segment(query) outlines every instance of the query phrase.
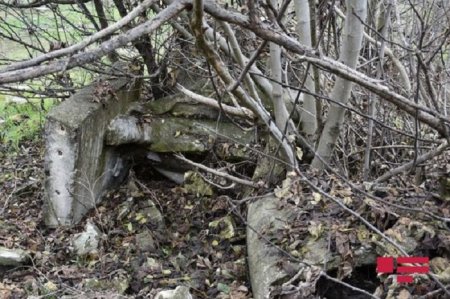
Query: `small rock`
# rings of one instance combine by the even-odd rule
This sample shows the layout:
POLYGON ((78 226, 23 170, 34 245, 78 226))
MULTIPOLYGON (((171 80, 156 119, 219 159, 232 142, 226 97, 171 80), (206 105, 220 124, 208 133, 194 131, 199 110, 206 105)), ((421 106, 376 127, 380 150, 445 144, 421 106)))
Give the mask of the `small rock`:
POLYGON ((123 220, 130 212, 133 205, 133 199, 134 198, 130 197, 125 202, 120 205, 119 210, 118 216, 118 220, 123 220))
POLYGON ((83 280, 83 285, 88 289, 92 291, 109 291, 118 294, 124 294, 129 287, 129 278, 124 274, 120 274, 111 280, 104 279, 90 278, 83 280))
POLYGON ((147 258, 146 265, 150 270, 155 271, 160 271, 161 265, 158 261, 153 258, 147 258))
POLYGON ((88 222, 85 227, 85 231, 81 233, 76 234, 73 239, 74 250, 77 254, 77 255, 81 256, 93 253, 97 251, 101 234, 100 230, 93 224, 88 222))
POLYGON ((163 230, 165 229, 165 225, 164 218, 162 214, 159 210, 155 203, 149 199, 147 207, 143 208, 141 212, 148 219, 149 225, 150 223, 154 229, 158 230, 163 230))
POLYGON ((25 263, 29 260, 29 255, 26 251, 19 249, 10 249, 3 247, 0 246, 0 265, 5 266, 17 266, 21 265, 25 263))
POLYGON ((154 166, 154 169, 158 171, 161 174, 170 180, 176 183, 177 184, 183 184, 184 182, 184 172, 179 172, 170 170, 163 167, 160 167, 154 166))
POLYGON ((149 230, 146 230, 136 235, 136 245, 137 249, 143 252, 154 252, 156 248, 155 241, 152 236, 149 230))
POLYGON ((193 299, 192 295, 189 292, 189 288, 188 288, 184 286, 179 286, 174 290, 165 290, 158 293, 155 298, 158 299, 193 299))

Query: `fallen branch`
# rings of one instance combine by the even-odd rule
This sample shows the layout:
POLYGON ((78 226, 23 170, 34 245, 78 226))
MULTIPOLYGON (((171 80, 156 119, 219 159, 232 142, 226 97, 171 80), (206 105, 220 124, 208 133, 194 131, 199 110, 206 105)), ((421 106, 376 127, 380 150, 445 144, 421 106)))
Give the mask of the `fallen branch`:
POLYGON ((435 149, 420 156, 414 161, 414 160, 400 166, 384 174, 375 180, 374 183, 379 183, 387 180, 391 177, 406 171, 410 169, 414 166, 418 164, 422 163, 434 157, 439 155, 445 151, 449 146, 449 145, 448 141, 445 141, 439 146, 435 149))
POLYGON ((225 112, 233 115, 252 119, 255 117, 252 111, 244 107, 233 107, 228 105, 222 104, 220 105, 215 99, 209 98, 191 91, 187 89, 181 85, 177 83, 176 88, 181 92, 187 96, 195 101, 215 108, 220 109, 222 105, 222 107, 225 112))
POLYGON ((227 179, 236 183, 254 188, 258 188, 262 187, 259 183, 255 183, 249 180, 245 180, 231 175, 227 173, 221 172, 203 165, 190 160, 184 157, 183 155, 179 154, 175 154, 174 156, 182 161, 183 161, 193 166, 203 170, 211 173, 217 176, 223 177, 227 179))

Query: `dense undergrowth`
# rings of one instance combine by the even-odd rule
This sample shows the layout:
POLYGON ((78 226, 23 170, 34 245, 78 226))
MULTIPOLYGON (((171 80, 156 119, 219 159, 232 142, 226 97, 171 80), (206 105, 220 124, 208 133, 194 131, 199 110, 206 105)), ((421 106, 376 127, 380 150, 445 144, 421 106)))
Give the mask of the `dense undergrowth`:
POLYGON ((44 126, 45 120, 45 116, 48 111, 54 104, 54 100, 29 100, 28 102, 22 98, 20 99, 25 103, 18 103, 11 101, 7 101, 4 97, 0 96, 0 140, 7 150, 9 152, 17 151, 21 143, 28 141, 34 141, 38 140, 44 126))

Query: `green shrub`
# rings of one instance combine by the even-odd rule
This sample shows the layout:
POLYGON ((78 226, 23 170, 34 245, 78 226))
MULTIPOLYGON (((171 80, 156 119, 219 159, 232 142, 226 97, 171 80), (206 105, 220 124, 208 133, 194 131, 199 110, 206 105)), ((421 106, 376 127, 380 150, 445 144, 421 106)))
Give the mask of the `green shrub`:
POLYGON ((44 125, 46 112, 54 105, 54 100, 48 99, 31 100, 26 103, 18 103, 7 101, 4 95, 0 95, 0 142, 4 144, 13 151, 17 149, 22 142, 27 141, 34 141, 38 137, 39 137, 44 125))

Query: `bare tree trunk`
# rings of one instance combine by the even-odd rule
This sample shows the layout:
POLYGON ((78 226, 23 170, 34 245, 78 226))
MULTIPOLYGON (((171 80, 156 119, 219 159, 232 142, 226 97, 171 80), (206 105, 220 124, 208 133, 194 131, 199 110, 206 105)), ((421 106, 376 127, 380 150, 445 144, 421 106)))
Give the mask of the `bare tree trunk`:
MULTIPOLYGON (((108 23, 107 17, 106 17, 102 1, 100 0, 94 0, 94 5, 100 25, 102 30, 107 28, 109 26, 108 23)), ((112 52, 108 54, 108 57, 111 62, 115 62, 118 60, 118 56, 116 52, 117 51, 112 51, 112 52)), ((107 38, 106 38, 105 38, 101 40, 106 42, 107 38)))
MULTIPOLYGON (((411 92, 411 84, 410 80, 408 76, 408 72, 405 67, 396 55, 388 46, 389 45, 385 45, 383 46, 384 50, 386 56, 387 55, 397 69, 399 73, 400 79, 405 93, 408 94, 411 92)), ((375 46, 380 48, 381 46, 381 42, 379 42, 375 39, 371 37, 368 33, 364 32, 364 38, 368 40, 369 42, 374 44, 375 46)), ((345 19, 345 15, 344 14, 339 8, 335 6, 335 10, 339 16, 345 19)), ((374 6, 376 5, 371 5, 374 6)))
MULTIPOLYGON (((368 179, 370 172, 370 168, 372 145, 373 134, 374 126, 374 121, 376 109, 377 99, 371 95, 369 97, 369 109, 368 114, 372 117, 368 121, 368 135, 366 147, 365 151, 363 171, 363 179, 366 180, 368 179)), ((382 37, 381 44, 378 53, 378 66, 377 71, 376 78, 379 79, 383 77, 384 58, 385 50, 385 42, 387 35, 388 29, 390 25, 390 16, 392 5, 390 1, 382 18, 380 15, 380 22, 378 22, 377 27, 381 31, 380 33, 382 37)))
MULTIPOLYGON (((315 139, 315 135, 318 127, 317 120, 317 110, 315 98, 309 94, 303 94, 303 107, 300 124, 302 133, 304 133, 306 138, 312 143, 315 139)), ((308 0, 296 0, 294 1, 297 20, 296 30, 299 37, 299 41, 304 45, 310 47, 312 46, 311 37, 311 30, 316 30, 310 26, 310 9, 308 0)), ((305 87, 309 92, 315 92, 315 88, 314 81, 312 77, 313 73, 311 67, 305 75, 306 76, 305 87)))
MULTIPOLYGON (((286 134, 290 133, 293 126, 289 128, 289 113, 283 100, 282 74, 281 52, 281 48, 278 44, 274 43, 270 43, 270 62, 269 60, 272 83, 272 97, 271 97, 274 110, 275 122, 279 129, 286 134)), ((272 7, 278 9, 279 5, 279 0, 271 0, 272 7)))
MULTIPOLYGON (((202 50, 207 60, 216 71, 218 75, 226 85, 230 85, 234 82, 234 78, 233 78, 215 50, 210 47, 205 38, 203 20, 203 0, 195 0, 193 8, 193 16, 191 19, 191 25, 196 41, 198 48, 202 50)), ((288 141, 284 137, 282 131, 274 124, 270 115, 263 105, 257 102, 246 93, 241 87, 237 87, 232 93, 239 99, 241 103, 245 105, 253 111, 267 126, 270 132, 279 143, 284 151, 288 165, 292 168, 297 167, 297 161, 292 148, 288 141)))
MULTIPOLYGON (((364 26, 361 21, 366 19, 367 9, 367 2, 359 0, 346 0, 347 11, 344 31, 340 54, 340 61, 352 68, 356 67, 362 40, 364 26)), ((319 169, 324 169, 324 163, 318 158, 321 157, 326 162, 330 161, 331 157, 339 135, 341 126, 344 120, 345 110, 344 108, 333 103, 330 107, 327 120, 319 142, 315 157, 312 163, 312 167, 319 169)), ((349 98, 353 83, 338 76, 336 80, 331 96, 332 99, 345 105, 349 98)))
MULTIPOLYGON (((271 76, 273 80, 272 83, 272 101, 274 109, 275 121, 277 125, 283 133, 288 127, 289 119, 289 114, 284 103, 283 98, 283 88, 281 84, 282 82, 282 76, 281 53, 281 48, 278 44, 270 43, 270 66, 271 76)), ((272 0, 272 7, 278 7, 278 0, 272 0)))
POLYGON ((288 124, 289 118, 289 114, 283 101, 282 96, 283 92, 282 87, 278 82, 282 81, 281 53, 281 47, 274 43, 270 43, 270 63, 272 82, 272 100, 274 109, 275 121, 278 127, 283 131, 288 124))
MULTIPOLYGON (((147 73, 151 74, 157 70, 158 66, 156 62, 152 44, 149 35, 143 35, 133 43, 135 47, 143 59, 145 64, 147 68, 147 73)), ((151 77, 150 79, 152 83, 152 91, 154 98, 160 98, 164 93, 160 85, 160 77, 151 77)), ((128 13, 128 12, 123 2, 124 1, 114 0, 113 1, 118 11, 123 19, 128 13)), ((142 14, 145 15, 145 12, 142 14)))

